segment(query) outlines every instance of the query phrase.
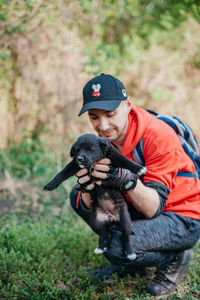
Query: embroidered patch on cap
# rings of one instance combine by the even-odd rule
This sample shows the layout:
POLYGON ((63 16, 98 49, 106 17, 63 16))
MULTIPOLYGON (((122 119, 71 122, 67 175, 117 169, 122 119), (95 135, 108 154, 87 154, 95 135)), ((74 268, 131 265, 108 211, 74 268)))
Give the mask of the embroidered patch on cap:
POLYGON ((99 97, 100 96, 100 92, 101 86, 100 84, 94 84, 93 83, 92 88, 94 91, 92 95, 92 96, 99 97))
POLYGON ((122 93, 125 98, 127 96, 126 93, 125 89, 122 89, 122 93))

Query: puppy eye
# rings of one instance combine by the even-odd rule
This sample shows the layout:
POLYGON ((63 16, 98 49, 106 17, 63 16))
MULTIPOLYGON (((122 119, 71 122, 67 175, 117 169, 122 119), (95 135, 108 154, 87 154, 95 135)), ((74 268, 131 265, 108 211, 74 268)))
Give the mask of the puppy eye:
POLYGON ((95 152, 96 150, 97 149, 93 146, 92 147, 88 147, 87 150, 87 151, 91 152, 95 152))

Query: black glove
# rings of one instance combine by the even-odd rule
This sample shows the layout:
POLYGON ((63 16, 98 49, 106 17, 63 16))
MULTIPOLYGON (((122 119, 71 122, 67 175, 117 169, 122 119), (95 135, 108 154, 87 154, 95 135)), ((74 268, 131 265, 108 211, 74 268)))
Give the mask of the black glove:
POLYGON ((137 183, 138 177, 138 175, 133 173, 130 171, 126 169, 120 168, 115 168, 111 166, 109 172, 107 172, 108 177, 105 179, 101 180, 102 184, 101 185, 103 186, 112 188, 117 189, 125 193, 129 190, 135 188, 137 183))

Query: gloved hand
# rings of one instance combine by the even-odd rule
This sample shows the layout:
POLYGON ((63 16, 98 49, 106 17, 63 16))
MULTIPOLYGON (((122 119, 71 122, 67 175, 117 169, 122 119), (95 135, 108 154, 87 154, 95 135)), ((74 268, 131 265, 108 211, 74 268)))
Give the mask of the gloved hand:
POLYGON ((133 173, 130 171, 126 169, 120 168, 115 168, 111 166, 110 165, 110 169, 107 173, 108 177, 106 179, 102 179, 101 181, 101 185, 103 186, 112 188, 117 189, 125 193, 129 190, 135 188, 137 183, 138 177, 138 175, 133 173))

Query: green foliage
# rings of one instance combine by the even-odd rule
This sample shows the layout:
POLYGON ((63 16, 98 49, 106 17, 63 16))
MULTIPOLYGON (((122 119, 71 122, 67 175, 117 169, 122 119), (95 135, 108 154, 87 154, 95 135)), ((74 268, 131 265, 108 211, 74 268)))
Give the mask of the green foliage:
POLYGON ((13 26, 7 26, 6 33, 9 34, 19 33, 23 33, 27 32, 27 27, 23 25, 15 25, 13 26))
POLYGON ((39 10, 45 6, 41 5, 37 5, 41 3, 38 0, 34 1, 28 1, 24 0, 20 1, 15 1, 17 0, 12 1, 0 0, 0 11, 1 9, 0 17, 0 21, 4 22, 3 26, 1 27, 5 29, 0 33, 4 32, 3 33, 3 36, 7 35, 18 34, 23 34, 27 32, 28 32, 28 27, 24 24, 27 24, 32 18, 37 16, 41 11, 39 10), (32 12, 34 7, 36 7, 36 9, 33 16, 32 12))
POLYGON ((39 140, 34 139, 30 136, 25 136, 20 145, 12 145, 6 150, 0 150, 0 166, 1 164, 0 170, 3 174, 5 170, 8 170, 14 177, 18 178, 22 178, 26 177, 26 179, 32 179, 41 177, 45 174, 47 167, 55 166, 55 159, 49 152, 43 143, 39 140))
POLYGON ((64 154, 57 153, 51 154, 51 148, 54 147, 54 152, 56 147, 52 145, 50 146, 30 134, 25 136, 20 145, 11 145, 7 150, 0 150, 0 178, 1 182, 0 197, 1 208, 0 215, 7 213, 11 216, 17 213, 18 217, 25 216, 30 216, 35 219, 38 215, 43 216, 50 212, 55 215, 59 215, 66 211, 69 204, 68 203, 69 194, 71 190, 71 186, 75 184, 76 178, 74 177, 70 178, 65 186, 63 183, 54 193, 43 192, 44 185, 48 183, 66 163, 67 159, 64 154), (14 190, 14 194, 8 189, 6 182, 10 180, 10 188, 14 190))
MULTIPOLYGON (((156 0, 145 0, 141 1, 137 0, 106 0, 96 1, 88 0, 84 1, 80 0, 76 2, 69 1, 74 8, 77 5, 80 11, 74 14, 72 23, 69 22, 70 27, 78 31, 80 36, 84 41, 87 59, 84 65, 85 69, 90 73, 96 74, 100 72, 108 66, 110 72, 119 74, 124 67, 125 64, 133 60, 132 45, 136 48, 139 46, 145 48, 149 47, 152 41, 151 36, 155 30, 161 32, 171 32, 183 22, 192 17, 200 22, 200 2, 193 0, 180 0, 176 1, 156 0)), ((47 1, 13 1, 0 0, 0 20, 3 24, 4 31, 4 35, 25 34, 29 31, 31 21, 34 20, 34 26, 40 26, 43 22, 43 16, 45 10, 46 16, 51 9, 51 16, 48 15, 48 19, 57 21, 56 11, 61 8, 56 0, 50 7, 47 1)))
POLYGON ((6 21, 7 19, 7 17, 5 13, 0 13, 0 21, 6 21))
MULTIPOLYGON (((11 219, 10 224, 6 223, 4 229, 1 233, 0 242, 0 265, 1 263, 0 275, 1 297, 18 297, 18 299, 34 299, 53 299, 57 299, 68 292, 59 287, 59 283, 65 281, 71 290, 76 271, 79 269, 80 257, 84 257, 82 263, 88 259, 88 255, 84 252, 86 247, 84 242, 83 235, 87 230, 84 226, 81 234, 79 233, 78 226, 74 225, 74 219, 69 215, 58 218, 49 216, 40 221, 34 223, 29 219, 23 219, 21 224, 17 223, 16 219, 11 219)), ((65 286, 63 282, 63 287, 65 286)))
POLYGON ((102 65, 104 61, 106 70, 106 65, 111 65, 116 64, 121 66, 116 73, 120 72, 124 67, 124 63, 128 61, 134 56, 131 46, 134 44, 135 48, 139 46, 145 48, 149 47, 152 41, 151 37, 155 30, 160 33, 165 32, 171 33, 182 23, 191 17, 195 18, 200 22, 200 5, 199 1, 191 0, 180 1, 150 0, 145 0, 141 1, 137 0, 132 1, 130 0, 101 0, 98 3, 90 0, 85 1, 79 0, 78 2, 86 18, 78 21, 80 32, 87 37, 88 35, 96 38, 91 41, 88 38, 87 49, 87 53, 88 59, 85 65, 90 67, 94 74, 99 73, 103 69, 102 65), (96 20, 95 25, 92 16, 96 15, 96 20))
MULTIPOLYGON (((48 215, 42 219, 38 219, 34 222, 28 218, 22 218, 19 222, 16 218, 6 219, 1 219, 0 252, 0 298, 5 299, 72 299, 76 300, 83 299, 152 299, 152 297, 146 293, 144 288, 146 283, 152 275, 149 271, 147 278, 126 276, 124 279, 120 279, 116 276, 104 283, 92 280, 88 275, 91 270, 106 263, 103 257, 92 254, 97 243, 97 238, 87 225, 70 212, 58 218, 52 215, 48 215)), ((197 299, 199 290, 199 247, 197 244, 195 252, 195 260, 192 264, 183 283, 175 294, 169 299, 197 299)))
MULTIPOLYGON (((57 1, 12 1, 0 0, 0 21, 2 24, 4 41, 11 35, 16 35, 25 34, 43 23, 50 20, 54 23, 63 21, 63 28, 67 24, 73 30, 77 31, 83 42, 83 47, 86 58, 83 66, 85 71, 96 75, 104 71, 118 75, 129 64, 136 60, 136 56, 135 51, 141 51, 149 46, 156 41, 152 36, 156 30, 158 38, 167 32, 166 40, 181 23, 192 17, 200 22, 200 2, 193 0, 180 0, 176 1, 156 0, 145 0, 141 1, 137 0, 105 0, 97 1, 87 0, 69 1, 61 4, 57 1), (65 18, 63 19, 61 11, 67 10, 69 4, 69 21, 65 18), (46 17, 44 19, 44 12, 46 17)), ((180 41, 180 33, 173 39, 174 47, 180 46, 179 39, 180 41)), ((6 41, 3 46, 7 52, 6 45, 6 41)), ((198 68, 198 63, 196 59, 195 64, 198 68)))
POLYGON ((7 59, 8 57, 9 59, 10 53, 9 51, 3 51, 1 54, 1 58, 3 61, 7 59))
MULTIPOLYGON (((200 20, 200 5, 199 1, 192 0, 166 1, 156 0, 152 1, 146 0, 141 1, 135 0, 134 1, 128 0, 123 1, 121 0, 101 0, 98 4, 90 0, 85 1, 78 1, 82 9, 83 13, 92 15, 98 12, 98 24, 100 28, 101 36, 101 40, 106 43, 115 43, 118 45, 121 52, 125 51, 125 46, 123 41, 124 37, 133 39, 135 35, 138 35, 144 39, 147 44, 153 29, 168 30, 172 30, 188 18, 192 16, 200 20)), ((85 22, 82 29, 84 30, 87 25, 85 22)), ((96 32, 98 32, 95 27, 96 32)))

